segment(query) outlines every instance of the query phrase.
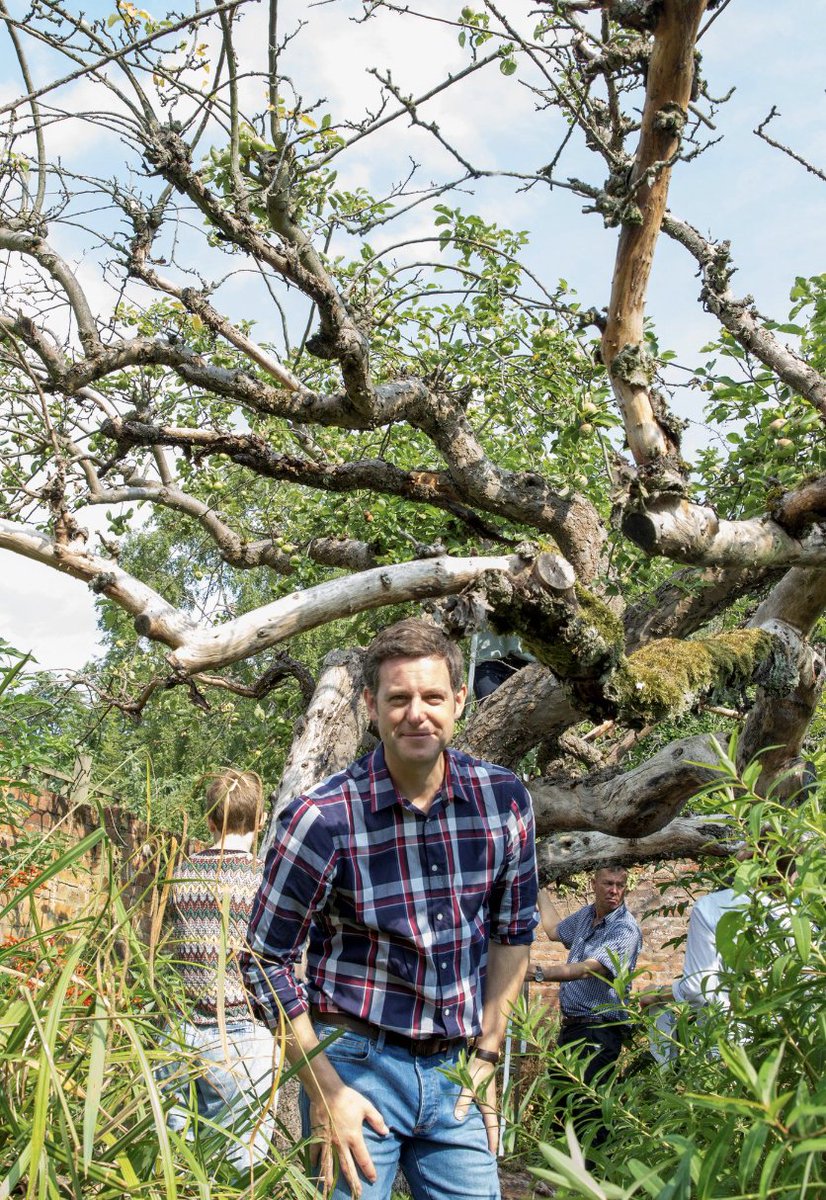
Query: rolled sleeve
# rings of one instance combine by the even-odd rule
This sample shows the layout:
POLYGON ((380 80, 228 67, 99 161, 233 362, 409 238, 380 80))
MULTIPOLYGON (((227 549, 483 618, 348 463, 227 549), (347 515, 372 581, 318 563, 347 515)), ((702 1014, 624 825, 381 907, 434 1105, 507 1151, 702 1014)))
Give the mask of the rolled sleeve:
POLYGON ((246 949, 241 961, 245 981, 256 1007, 271 1028, 278 1027, 281 1012, 291 1019, 309 1009, 305 988, 296 980, 295 969, 300 959, 313 914, 323 907, 329 895, 335 871, 336 855, 332 840, 316 807, 303 797, 287 806, 279 818, 275 842, 267 857, 262 883, 253 906, 246 949))
POLYGON ((613 977, 617 974, 618 969, 626 969, 635 963, 641 947, 641 936, 637 930, 623 926, 612 932, 607 941, 593 952, 589 952, 589 956, 599 962, 613 977))
POLYGON ((508 822, 509 847, 504 869, 492 893, 490 931, 491 941, 510 945, 528 945, 532 943, 539 918, 537 907, 538 886, 536 865, 534 820, 531 798, 526 789, 520 785, 512 801, 508 822))

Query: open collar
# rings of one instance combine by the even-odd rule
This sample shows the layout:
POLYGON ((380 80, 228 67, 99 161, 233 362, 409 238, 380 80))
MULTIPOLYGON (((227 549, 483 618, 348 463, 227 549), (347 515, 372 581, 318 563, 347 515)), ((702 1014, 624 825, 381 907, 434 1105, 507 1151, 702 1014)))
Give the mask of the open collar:
MULTIPOLYGON (((383 743, 381 741, 369 757, 367 767, 370 786, 370 803, 372 812, 379 812, 395 803, 404 804, 403 799, 393 781, 386 763, 383 743)), ((470 796, 463 770, 463 756, 450 748, 444 751, 445 774, 440 792, 446 804, 452 800, 468 801, 470 796)))

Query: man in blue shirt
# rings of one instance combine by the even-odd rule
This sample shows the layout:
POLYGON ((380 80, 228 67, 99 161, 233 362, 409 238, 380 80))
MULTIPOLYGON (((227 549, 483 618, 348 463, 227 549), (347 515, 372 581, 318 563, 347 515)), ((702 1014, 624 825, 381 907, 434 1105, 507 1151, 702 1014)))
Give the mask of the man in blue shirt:
POLYGON ((322 1143, 320 1174, 327 1188, 333 1186, 333 1148, 341 1168, 331 1196, 388 1200, 399 1164, 416 1200, 498 1200, 497 1117, 493 1103, 476 1104, 442 1073, 466 1050, 476 1093, 484 1095, 496 1066, 510 1008, 519 993, 537 920, 533 816, 528 792, 510 771, 448 748, 466 693, 460 652, 440 630, 420 620, 406 620, 381 632, 368 649, 364 660, 365 703, 382 740, 379 747, 283 810, 251 919, 245 974, 258 1007, 272 1029, 287 1018, 287 1056, 301 1067, 305 1129, 322 1143), (297 981, 295 969, 308 937, 306 984, 297 981), (309 1061, 306 1057, 338 1032, 339 1037, 309 1061))
MULTIPOLYGON (((540 892, 539 905, 543 928, 550 939, 561 942, 570 951, 567 962, 546 969, 544 978, 561 983, 559 996, 561 1019, 559 1046, 577 1046, 577 1052, 590 1056, 584 1071, 584 1082, 589 1085, 602 1079, 615 1065, 624 1042, 630 1034, 629 1016, 613 984, 618 970, 633 971, 642 943, 640 926, 624 905, 628 873, 622 868, 602 868, 591 877, 595 902, 562 919, 545 889, 540 892)), ((584 1096, 577 1106, 575 1125, 581 1130, 586 1119, 595 1119, 599 1110, 584 1096)), ((608 1131, 600 1124, 591 1143, 599 1146, 605 1139, 608 1131)))

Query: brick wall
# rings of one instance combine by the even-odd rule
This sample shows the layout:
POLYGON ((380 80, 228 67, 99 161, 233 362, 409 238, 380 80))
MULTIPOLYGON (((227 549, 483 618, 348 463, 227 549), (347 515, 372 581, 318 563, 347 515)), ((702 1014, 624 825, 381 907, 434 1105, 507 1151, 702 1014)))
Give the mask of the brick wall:
MULTIPOLYGON (((14 806, 15 827, 0 824, 0 855, 21 837, 43 838, 55 857, 75 845, 100 825, 101 819, 111 842, 116 878, 122 888, 125 902, 128 908, 153 886, 159 846, 157 835, 148 836, 146 824, 116 804, 101 809, 86 803, 79 804, 51 791, 37 795, 16 793, 12 795, 22 803, 14 806)), ((84 857, 50 879, 0 921, 0 941, 24 936, 31 931, 32 903, 40 926, 47 929, 66 923, 81 914, 108 885, 108 851, 99 843, 84 857)), ((148 935, 150 915, 148 904, 141 921, 148 935)), ((0 866, 0 887, 6 877, 0 866)))

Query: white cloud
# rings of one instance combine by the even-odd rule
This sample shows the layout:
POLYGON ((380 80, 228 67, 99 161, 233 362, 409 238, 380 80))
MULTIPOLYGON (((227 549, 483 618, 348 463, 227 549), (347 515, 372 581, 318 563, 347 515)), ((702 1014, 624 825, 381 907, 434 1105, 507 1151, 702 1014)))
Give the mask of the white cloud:
POLYGON ((40 668, 51 670, 79 670, 96 650, 98 642, 94 596, 82 582, 68 578, 49 568, 16 555, 6 553, 3 557, 4 586, 0 594, 0 637, 22 652, 31 652, 40 668))

